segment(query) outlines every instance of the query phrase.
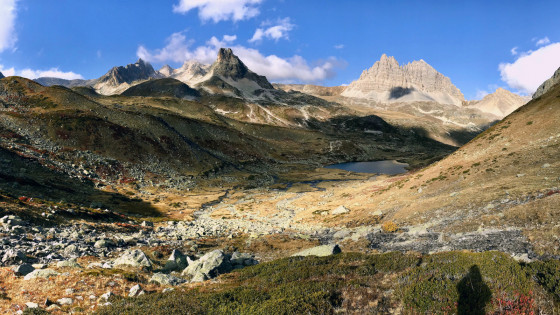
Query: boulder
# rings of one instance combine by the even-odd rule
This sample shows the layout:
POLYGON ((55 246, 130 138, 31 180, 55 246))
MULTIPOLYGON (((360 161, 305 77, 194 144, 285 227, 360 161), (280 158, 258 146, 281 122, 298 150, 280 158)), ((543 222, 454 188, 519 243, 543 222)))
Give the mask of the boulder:
POLYGON ((24 280, 28 280, 38 278, 48 278, 53 276, 57 276, 60 274, 59 273, 51 269, 37 269, 27 274, 24 278, 24 280))
POLYGON ((177 271, 184 270, 187 266, 188 265, 187 261, 187 257, 180 252, 179 250, 175 249, 171 254, 165 265, 164 269, 167 271, 177 271))
POLYGON ((150 278, 150 282, 159 283, 157 284, 164 285, 168 285, 175 286, 187 282, 184 279, 174 276, 162 273, 156 273, 150 278))
POLYGON ((57 304, 62 305, 60 306, 66 305, 70 305, 74 303, 72 302, 74 302, 72 298, 62 298, 57 300, 57 304))
POLYGON ((5 265, 9 265, 21 263, 27 261, 27 257, 26 254, 20 251, 13 249, 10 249, 6 250, 2 259, 2 263, 5 265))
POLYGON ((151 260, 147 257, 145 253, 138 249, 128 250, 124 252, 121 256, 114 261, 114 266, 130 266, 138 268, 144 268, 151 269, 152 265, 151 260))
POLYGON ((231 271, 233 268, 230 261, 230 257, 222 252, 221 250, 215 250, 208 253, 203 256, 198 260, 192 262, 183 272, 183 276, 187 276, 190 277, 192 282, 199 282, 214 278, 221 274, 223 274, 231 271))
POLYGON ((103 239, 96 241, 94 245, 95 248, 105 248, 113 246, 115 246, 115 244, 112 240, 108 239, 103 239))
POLYGON ((34 309, 39 307, 38 303, 31 302, 28 302, 24 304, 28 307, 26 308, 34 309))
POLYGON ((336 215, 345 214, 350 212, 350 210, 344 206, 341 205, 333 210, 332 211, 331 213, 334 215, 336 215))
POLYGON ((327 256, 340 253, 341 251, 340 247, 336 244, 331 244, 329 245, 323 245, 303 250, 291 256, 327 256))
POLYGON ((106 293, 101 295, 99 300, 102 301, 102 300, 107 301, 112 297, 115 295, 110 291, 106 292, 106 293))
POLYGON ((57 263, 57 267, 60 268, 81 268, 81 266, 77 263, 76 259, 68 259, 70 260, 61 261, 57 263))
POLYGON ((20 276, 24 276, 34 271, 35 269, 32 265, 28 264, 22 264, 14 267, 12 269, 16 275, 20 276))
POLYGON ((233 268, 235 269, 239 269, 248 266, 250 266, 258 264, 258 262, 254 257, 253 255, 246 253, 244 253, 234 252, 231 257, 230 262, 233 268))
POLYGON ((143 294, 143 290, 141 286, 138 284, 134 285, 129 291, 129 297, 135 297, 143 294))

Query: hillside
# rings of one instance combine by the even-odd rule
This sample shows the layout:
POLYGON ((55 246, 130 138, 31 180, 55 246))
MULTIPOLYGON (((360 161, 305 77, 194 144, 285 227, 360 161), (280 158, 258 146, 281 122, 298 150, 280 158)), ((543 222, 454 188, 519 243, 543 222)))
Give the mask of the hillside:
POLYGON ((201 94, 196 90, 191 88, 187 85, 178 80, 170 78, 163 79, 152 80, 130 87, 120 95, 126 96, 161 97, 173 97, 181 99, 190 99, 192 100, 198 98, 201 94))

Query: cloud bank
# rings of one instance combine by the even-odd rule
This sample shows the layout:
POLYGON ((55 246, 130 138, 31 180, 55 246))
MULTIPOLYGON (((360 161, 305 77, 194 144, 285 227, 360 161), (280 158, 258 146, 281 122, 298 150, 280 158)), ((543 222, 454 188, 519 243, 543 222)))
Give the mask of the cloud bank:
POLYGON ((0 52, 5 50, 14 48, 17 38, 14 27, 15 23, 16 15, 16 4, 17 0, 0 0, 0 52))
POLYGON ((238 21, 248 19, 256 16, 260 13, 258 6, 263 0, 179 0, 178 4, 173 6, 173 12, 177 13, 184 14, 198 7, 198 12, 199 18, 203 21, 211 20, 215 23, 229 20, 238 21))
POLYGON ((33 70, 28 68, 20 70, 16 70, 14 67, 6 69, 0 64, 0 72, 7 76, 19 76, 24 77, 30 79, 35 79, 41 77, 51 77, 65 79, 69 80, 78 79, 84 79, 82 75, 71 72, 65 72, 61 71, 57 68, 52 68, 48 70, 33 70))
POLYGON ((501 74, 501 79, 511 87, 525 94, 533 94, 539 86, 546 80, 551 77, 556 70, 560 67, 560 43, 551 43, 536 50, 520 54, 518 58, 512 63, 500 63, 499 70, 501 74))
POLYGON ((163 63, 172 61, 177 63, 189 60, 196 60, 202 63, 208 64, 213 63, 216 59, 219 48, 224 47, 230 47, 239 58, 253 71, 261 75, 265 75, 269 79, 276 82, 317 82, 334 76, 336 69, 344 66, 344 62, 332 57, 322 61, 319 61, 311 65, 303 57, 296 55, 287 58, 283 58, 275 55, 265 55, 255 49, 249 48, 239 45, 232 45, 236 37, 226 35, 220 40, 214 36, 202 46, 193 47, 194 41, 187 39, 183 32, 173 34, 166 40, 166 46, 160 49, 150 50, 143 46, 139 46, 137 53, 138 57, 151 62, 158 62, 163 63))

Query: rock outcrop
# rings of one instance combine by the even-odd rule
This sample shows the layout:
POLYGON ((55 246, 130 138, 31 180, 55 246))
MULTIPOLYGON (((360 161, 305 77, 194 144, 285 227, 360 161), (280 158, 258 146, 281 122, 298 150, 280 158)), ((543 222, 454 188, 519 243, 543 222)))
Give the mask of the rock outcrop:
POLYGON ((304 93, 318 97, 325 96, 337 96, 341 94, 346 88, 346 86, 339 86, 327 87, 315 85, 305 84, 272 84, 276 89, 280 89, 286 91, 286 92, 295 91, 299 92, 304 93))
POLYGON ((163 67, 158 70, 159 73, 165 77, 170 77, 173 73, 176 70, 174 69, 168 65, 164 65, 163 67))
POLYGON ((553 75, 553 76, 541 84, 533 95, 532 98, 534 99, 544 94, 549 91, 552 87, 558 84, 560 84, 560 67, 553 75))
POLYGON ((119 93, 125 90, 135 82, 148 80, 154 78, 162 78, 161 74, 155 71, 152 66, 141 59, 139 59, 136 63, 125 66, 114 67, 107 73, 98 79, 94 86, 94 87, 98 93, 106 95, 119 93))
POLYGON ((438 72, 423 60, 417 61, 401 66, 399 64, 394 57, 389 57, 384 54, 370 69, 363 72, 359 79, 353 82, 342 92, 342 96, 353 98, 359 98, 368 99, 383 103, 403 102, 426 101, 432 101, 443 104, 452 104, 460 106, 464 100, 464 97, 460 90, 452 84, 450 79, 438 72))
POLYGON ((293 256, 328 256, 341 253, 341 251, 340 247, 336 244, 331 244, 329 245, 323 245, 303 250, 297 253, 292 255, 293 256))
POLYGON ((147 257, 145 253, 138 249, 128 250, 124 252, 121 256, 114 261, 114 266, 129 266, 139 268, 145 268, 149 269, 153 266, 151 260, 147 257))
POLYGON ((0 71, 0 79, 4 78, 4 76, 0 71))
POLYGON ((265 76, 258 75, 252 71, 228 48, 220 48, 217 59, 213 64, 197 86, 202 88, 211 93, 221 93, 239 97, 252 98, 263 93, 266 90, 274 90, 274 88, 270 83, 265 76))
POLYGON ((231 271, 233 267, 230 261, 230 257, 224 253, 220 250, 215 250, 208 253, 203 256, 198 260, 189 263, 189 266, 183 271, 182 275, 190 277, 192 282, 199 282, 214 278, 221 274, 227 273, 231 271))
POLYGON ((191 85, 199 83, 202 79, 208 72, 210 65, 206 65, 199 62, 195 60, 189 60, 184 63, 180 68, 173 70, 173 72, 170 76, 184 83, 191 85))
POLYGON ((498 88, 494 93, 486 95, 482 100, 478 101, 471 101, 467 103, 467 107, 479 109, 480 111, 494 115, 500 119, 508 115, 514 111, 518 108, 527 103, 531 99, 516 94, 502 88, 498 88))

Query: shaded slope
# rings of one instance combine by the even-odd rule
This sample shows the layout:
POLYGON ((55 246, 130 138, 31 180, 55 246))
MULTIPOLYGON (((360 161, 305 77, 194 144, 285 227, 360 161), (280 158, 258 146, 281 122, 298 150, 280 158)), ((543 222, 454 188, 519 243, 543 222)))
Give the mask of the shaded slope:
POLYGON ((121 95, 128 96, 173 97, 181 99, 195 99, 201 95, 198 91, 191 88, 187 85, 178 80, 170 78, 151 80, 131 87, 122 93, 121 95))

